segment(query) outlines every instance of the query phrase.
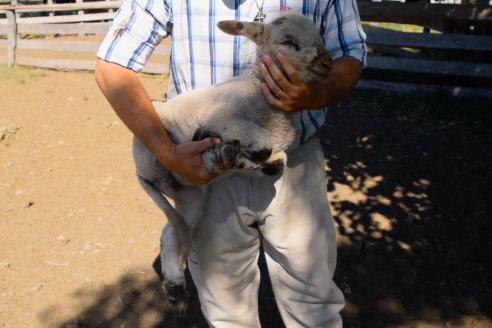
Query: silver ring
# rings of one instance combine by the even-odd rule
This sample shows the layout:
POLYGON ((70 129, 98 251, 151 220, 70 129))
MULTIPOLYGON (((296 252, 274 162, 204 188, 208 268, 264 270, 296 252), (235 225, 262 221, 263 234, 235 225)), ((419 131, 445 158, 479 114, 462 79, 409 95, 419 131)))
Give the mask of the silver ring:
POLYGON ((275 97, 278 97, 282 92, 282 91, 280 88, 279 90, 275 95, 275 97))

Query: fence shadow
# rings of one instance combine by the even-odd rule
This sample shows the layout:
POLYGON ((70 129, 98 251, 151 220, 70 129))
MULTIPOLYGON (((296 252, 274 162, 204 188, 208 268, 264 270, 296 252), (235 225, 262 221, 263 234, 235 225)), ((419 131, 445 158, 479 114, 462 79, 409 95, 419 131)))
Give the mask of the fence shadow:
MULTIPOLYGON (((347 306, 342 313, 346 327, 411 327, 420 322, 468 327, 492 321, 492 223, 491 219, 492 207, 491 179, 492 155, 492 116, 486 100, 456 99, 441 96, 403 95, 357 91, 351 98, 330 111, 327 120, 319 135, 324 146, 327 165, 327 188, 339 232, 339 260, 335 279, 347 297, 347 306)), ((187 320, 181 321, 166 313, 167 309, 162 304, 162 293, 157 279, 142 281, 128 275, 98 293, 96 300, 81 310, 79 315, 59 326, 64 327, 148 327, 147 322, 157 322, 154 327, 206 327, 196 295, 192 293, 190 314, 187 320)), ((264 327, 283 327, 274 300, 262 260, 262 282, 260 292, 261 321, 264 327)))

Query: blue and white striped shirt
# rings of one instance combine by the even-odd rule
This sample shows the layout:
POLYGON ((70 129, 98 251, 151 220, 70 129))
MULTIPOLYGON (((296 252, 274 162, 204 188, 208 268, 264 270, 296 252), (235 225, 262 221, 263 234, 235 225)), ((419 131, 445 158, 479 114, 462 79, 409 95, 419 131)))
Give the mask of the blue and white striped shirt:
MULTIPOLYGON (((355 58, 365 65, 366 57, 365 35, 362 28, 355 0, 171 0, 124 0, 113 21, 111 28, 102 43, 98 52, 98 57, 109 62, 113 62, 138 72, 142 69, 155 48, 163 38, 172 35, 172 44, 170 66, 170 81, 168 91, 168 97, 196 88, 223 82, 252 68, 256 58, 255 44, 243 37, 226 35, 215 26, 217 22, 223 20, 241 20, 252 21, 258 12, 262 3, 267 22, 273 20, 286 10, 301 13, 312 18, 319 28, 321 36, 327 49, 333 57, 350 56, 355 58)), ((318 110, 307 110, 296 112, 294 118, 297 134, 297 144, 301 144, 313 135, 325 120, 326 108, 318 110)))

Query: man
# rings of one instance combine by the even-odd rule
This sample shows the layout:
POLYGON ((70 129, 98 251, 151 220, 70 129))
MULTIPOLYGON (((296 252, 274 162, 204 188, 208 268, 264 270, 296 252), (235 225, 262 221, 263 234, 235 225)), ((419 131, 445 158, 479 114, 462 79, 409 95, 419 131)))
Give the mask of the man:
POLYGON ((260 240, 263 246, 274 293, 279 310, 287 327, 342 327, 339 311, 344 307, 344 297, 332 280, 336 262, 336 247, 334 225, 326 197, 324 163, 320 145, 313 135, 324 122, 326 107, 349 92, 359 79, 366 53, 365 41, 355 0, 298 1, 274 0, 125 0, 114 20, 112 27, 101 46, 95 74, 99 86, 115 111, 132 132, 154 153, 160 163, 195 185, 206 185, 207 209, 193 231, 194 250, 189 258, 189 268, 198 291, 203 313, 212 327, 259 327, 258 302, 259 270, 257 266, 260 240), (154 47, 165 37, 172 36, 168 97, 199 87, 222 82, 251 69, 255 59, 255 47, 247 39, 224 35, 215 27, 219 20, 273 20, 285 11, 298 12, 313 18, 328 49, 334 59, 333 69, 328 82, 322 85, 305 85, 281 53, 276 54, 278 67, 270 56, 264 57, 260 69, 264 79, 262 90, 268 102, 280 110, 293 111, 297 134, 296 144, 288 154, 288 164, 280 177, 255 177, 239 174, 208 183, 212 177, 202 164, 201 153, 220 141, 215 138, 175 145, 168 136, 135 72, 143 68, 154 47))

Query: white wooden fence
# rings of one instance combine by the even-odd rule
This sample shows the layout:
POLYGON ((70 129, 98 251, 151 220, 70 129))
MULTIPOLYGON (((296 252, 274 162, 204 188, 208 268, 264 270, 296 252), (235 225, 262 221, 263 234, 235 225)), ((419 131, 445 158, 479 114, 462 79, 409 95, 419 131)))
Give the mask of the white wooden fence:
MULTIPOLYGON (((120 7, 120 1, 94 1, 94 2, 63 4, 39 5, 8 5, 0 6, 0 12, 5 14, 6 18, 0 20, 0 35, 7 35, 7 39, 0 39, 0 49, 7 49, 6 54, 0 61, 7 62, 8 66, 20 65, 69 70, 93 70, 95 66, 95 54, 101 41, 96 41, 72 40, 67 41, 62 38, 21 38, 21 35, 30 34, 41 35, 45 34, 52 35, 103 35, 107 32, 110 23, 114 16, 114 11, 120 7), (39 53, 44 51, 51 54, 68 52, 80 54, 92 59, 78 59, 70 58, 80 56, 67 56, 63 59, 63 55, 51 56, 21 55, 22 50, 35 50, 39 53)), ((149 73, 166 73, 168 69, 164 61, 160 63, 148 63, 143 71, 149 73)), ((154 54, 165 56, 169 56, 169 47, 162 45, 155 49, 154 54)))

